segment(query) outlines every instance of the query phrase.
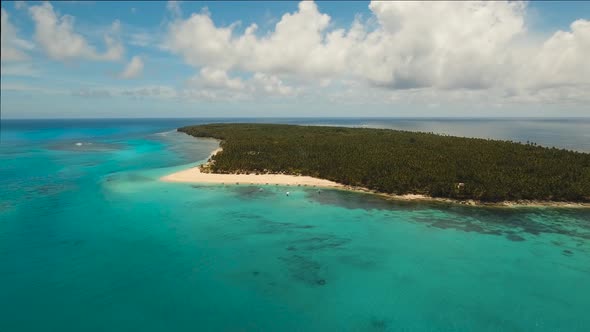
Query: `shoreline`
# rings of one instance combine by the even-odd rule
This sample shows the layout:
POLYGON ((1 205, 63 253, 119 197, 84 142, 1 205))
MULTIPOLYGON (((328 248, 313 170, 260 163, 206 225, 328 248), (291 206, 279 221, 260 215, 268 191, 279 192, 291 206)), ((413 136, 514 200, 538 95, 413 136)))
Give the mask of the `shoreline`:
POLYGON ((200 171, 201 165, 196 166, 161 177, 160 181, 168 182, 191 183, 223 184, 232 185, 271 185, 294 186, 299 186, 320 188, 345 189, 344 185, 327 180, 306 176, 299 176, 280 174, 230 174, 208 173, 200 171))
POLYGON ((217 147, 209 156, 205 163, 161 177, 160 180, 166 182, 197 183, 222 184, 234 184, 238 185, 242 184, 251 185, 257 184, 262 185, 305 186, 323 188, 344 188, 344 185, 332 181, 306 176, 300 176, 281 174, 227 174, 204 172, 201 169, 209 165, 213 156, 222 151, 222 147, 217 147))
POLYGON ((547 201, 526 200, 520 201, 485 202, 469 199, 463 200, 448 198, 433 197, 420 194, 413 194, 397 195, 384 193, 362 187, 357 187, 346 185, 328 180, 306 176, 302 176, 282 174, 227 174, 202 172, 200 168, 209 166, 212 157, 223 150, 220 146, 210 154, 207 162, 179 171, 163 176, 159 180, 164 182, 185 183, 219 184, 228 185, 274 185, 319 188, 342 190, 360 193, 376 195, 386 199, 402 201, 419 201, 483 207, 502 207, 506 208, 535 207, 578 208, 590 208, 590 203, 547 201))

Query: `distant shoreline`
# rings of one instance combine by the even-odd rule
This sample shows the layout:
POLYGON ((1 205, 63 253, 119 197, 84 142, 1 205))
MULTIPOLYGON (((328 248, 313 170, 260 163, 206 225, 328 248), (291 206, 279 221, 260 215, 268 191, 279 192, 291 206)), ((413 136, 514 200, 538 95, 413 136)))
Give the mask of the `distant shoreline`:
POLYGON ((468 200, 461 200, 446 198, 433 197, 420 194, 411 194, 399 195, 383 193, 366 188, 349 186, 328 180, 306 176, 302 176, 283 174, 227 174, 204 172, 201 169, 210 165, 210 161, 214 155, 222 151, 221 146, 212 152, 209 157, 207 162, 193 167, 166 175, 159 179, 164 182, 189 183, 236 185, 274 185, 319 188, 341 190, 376 195, 386 199, 402 201, 417 201, 447 203, 461 205, 485 207, 548 207, 571 208, 590 208, 590 203, 570 202, 544 201, 527 200, 519 201, 485 202, 470 199, 468 200))

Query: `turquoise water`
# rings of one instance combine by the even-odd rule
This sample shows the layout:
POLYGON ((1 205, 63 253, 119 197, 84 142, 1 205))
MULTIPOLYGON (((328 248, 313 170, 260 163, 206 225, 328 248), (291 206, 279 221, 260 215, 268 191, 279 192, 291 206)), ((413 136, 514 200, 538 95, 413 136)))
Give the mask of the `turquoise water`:
MULTIPOLYGON (((303 187, 291 187, 211 186, 157 182, 160 176, 207 158, 217 144, 212 140, 198 140, 170 130, 199 120, 121 121, 3 122, 0 150, 0 331, 491 331, 590 331, 590 210, 537 208, 507 209, 475 208, 449 205, 384 201, 371 195, 325 190, 321 194, 303 187)), ((576 134, 584 131, 567 129, 550 142, 583 150, 588 142, 576 134)), ((446 126, 462 127, 457 122, 446 126)))

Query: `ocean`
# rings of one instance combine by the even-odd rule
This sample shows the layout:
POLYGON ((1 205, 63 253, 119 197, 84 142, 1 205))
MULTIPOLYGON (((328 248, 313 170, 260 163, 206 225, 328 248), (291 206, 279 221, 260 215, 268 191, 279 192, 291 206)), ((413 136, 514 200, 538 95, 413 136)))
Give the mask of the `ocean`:
POLYGON ((477 331, 589 331, 590 320, 590 209, 470 207, 439 203, 389 201, 367 194, 330 190, 316 191, 301 187, 264 186, 263 192, 252 186, 197 185, 159 182, 159 177, 202 161, 217 147, 215 141, 193 138, 175 131, 178 126, 214 122, 259 122, 387 128, 527 142, 590 153, 590 119, 264 119, 2 120, 0 135, 0 331, 477 331))

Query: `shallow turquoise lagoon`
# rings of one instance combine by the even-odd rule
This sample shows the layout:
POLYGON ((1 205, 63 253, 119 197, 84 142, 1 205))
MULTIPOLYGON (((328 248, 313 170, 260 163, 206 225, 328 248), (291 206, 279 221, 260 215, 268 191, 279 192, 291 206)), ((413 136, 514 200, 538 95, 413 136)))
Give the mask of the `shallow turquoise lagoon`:
POLYGON ((262 186, 224 186, 159 183, 159 177, 204 159, 216 146, 216 141, 195 139, 169 130, 186 122, 170 122, 54 124, 3 128, 0 159, 0 331, 568 331, 590 331, 590 210, 536 208, 510 209, 475 208, 450 205, 385 201, 372 195, 298 187, 262 186))

